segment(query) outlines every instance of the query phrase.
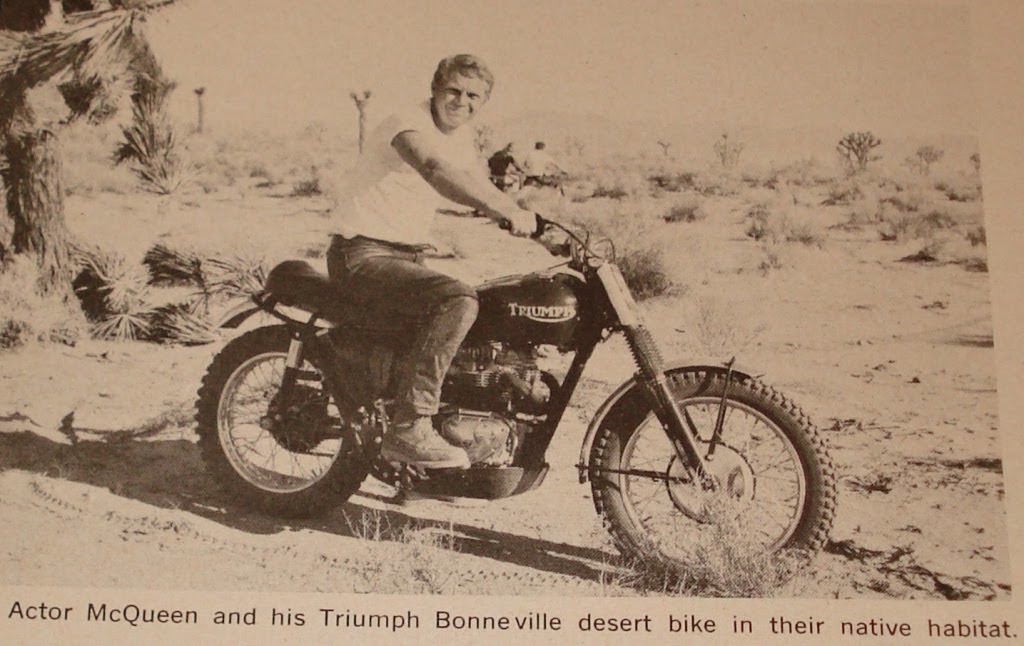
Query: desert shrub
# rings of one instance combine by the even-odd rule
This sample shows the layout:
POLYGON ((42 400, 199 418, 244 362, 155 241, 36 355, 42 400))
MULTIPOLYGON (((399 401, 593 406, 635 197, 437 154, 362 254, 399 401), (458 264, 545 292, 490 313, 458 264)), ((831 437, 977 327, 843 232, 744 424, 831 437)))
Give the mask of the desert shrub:
POLYGON ((745 234, 756 241, 761 241, 769 236, 769 219, 770 213, 766 205, 762 203, 758 203, 749 208, 745 217, 747 224, 745 234))
POLYGON ((742 172, 740 178, 745 185, 751 188, 763 188, 775 190, 781 182, 780 171, 773 169, 762 172, 747 169, 742 172))
POLYGON ((880 209, 889 206, 902 213, 915 213, 923 210, 928 204, 928 199, 922 191, 916 190, 911 190, 883 197, 879 201, 880 209))
POLYGON ((650 191, 650 187, 646 179, 639 173, 606 167, 594 171, 588 179, 594 184, 591 193, 591 198, 605 198, 617 200, 640 197, 648 195, 650 191))
POLYGON ((882 215, 878 230, 880 237, 886 241, 901 241, 917 239, 930 239, 939 231, 956 227, 957 220, 952 216, 944 211, 934 209, 924 213, 894 213, 890 211, 882 211, 882 215))
POLYGON ((696 184, 697 174, 693 172, 681 172, 679 173, 660 173, 649 176, 648 179, 654 187, 667 192, 678 192, 693 189, 696 184))
POLYGON ((742 180, 736 175, 732 173, 721 171, 712 171, 714 172, 703 173, 696 178, 694 188, 697 192, 703 196, 712 196, 727 197, 739 195, 743 187, 742 180))
POLYGON ((832 178, 825 171, 818 160, 813 158, 803 158, 786 165, 772 174, 775 183, 784 183, 800 187, 813 187, 831 182, 832 178))
POLYGON ((778 208, 771 209, 763 204, 756 204, 748 210, 746 215, 747 225, 745 231, 747 236, 757 241, 798 243, 810 246, 822 246, 824 242, 823 227, 806 214, 802 214, 794 209, 790 210, 778 208))
POLYGON ((946 178, 940 179, 935 182, 934 187, 945 195, 949 200, 959 202, 972 202, 980 200, 982 196, 982 192, 981 185, 977 183, 976 179, 964 177, 958 177, 954 178, 946 178))
POLYGON ((849 205, 845 213, 846 221, 836 226, 843 229, 858 229, 866 225, 875 224, 879 223, 880 213, 880 209, 878 201, 871 199, 859 199, 849 205))
POLYGON ((323 194, 319 178, 313 177, 311 178, 302 180, 295 184, 290 195, 293 197, 309 197, 323 194))
POLYGON ((273 181, 273 177, 270 172, 262 162, 257 161, 246 162, 245 167, 248 172, 248 177, 256 179, 264 179, 269 181, 273 181))
POLYGON ((786 594, 785 585, 807 564, 808 555, 798 550, 765 551, 756 538, 758 531, 748 512, 743 512, 744 502, 721 496, 710 496, 703 509, 706 520, 702 525, 703 529, 687 558, 688 571, 680 575, 673 575, 658 567, 647 563, 629 562, 630 573, 617 577, 613 581, 617 586, 680 596, 693 596, 723 598, 758 598, 786 594))
POLYGON ((965 235, 966 238, 970 243, 973 248, 980 245, 984 246, 987 245, 986 229, 985 229, 984 225, 979 225, 968 231, 965 235))
POLYGON ((59 294, 40 295, 37 291, 38 277, 38 268, 34 259, 25 255, 19 255, 0 266, 0 350, 10 349, 33 343, 58 343, 73 345, 89 328, 75 300, 59 294))
POLYGON ((618 256, 618 264, 627 285, 635 298, 639 301, 663 295, 669 292, 673 284, 666 270, 666 265, 663 251, 654 245, 639 247, 628 251, 618 256))
POLYGON ((700 199, 695 196, 691 195, 680 199, 670 206, 668 210, 661 216, 664 221, 669 223, 682 222, 694 222, 706 218, 708 213, 703 209, 700 199))
POLYGON ((830 206, 841 205, 848 205, 856 201, 864 198, 864 192, 856 178, 849 177, 832 181, 828 189, 828 195, 822 204, 830 206))

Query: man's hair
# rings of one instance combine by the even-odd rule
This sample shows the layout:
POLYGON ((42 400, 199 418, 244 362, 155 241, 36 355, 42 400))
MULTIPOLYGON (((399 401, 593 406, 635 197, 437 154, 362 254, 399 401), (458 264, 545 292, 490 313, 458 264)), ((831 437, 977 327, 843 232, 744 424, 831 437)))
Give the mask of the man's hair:
POLYGON ((484 81, 487 85, 487 92, 489 96, 494 83, 494 77, 485 63, 475 56, 467 54, 461 54, 446 57, 439 62, 432 80, 431 89, 435 90, 439 89, 454 76, 458 74, 477 78, 484 81))
POLYGON ((539 150, 541 150, 545 149, 545 143, 542 141, 537 141, 535 144, 535 148, 539 150))

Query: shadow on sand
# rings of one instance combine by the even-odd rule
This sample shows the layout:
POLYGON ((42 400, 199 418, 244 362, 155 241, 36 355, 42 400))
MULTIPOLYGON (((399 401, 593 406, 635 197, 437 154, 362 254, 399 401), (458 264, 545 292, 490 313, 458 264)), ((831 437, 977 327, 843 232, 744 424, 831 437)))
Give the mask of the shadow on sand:
MULTIPOLYGON (((397 540, 407 529, 436 527, 453 533, 452 548, 456 551, 537 570, 598 582, 615 569, 620 558, 614 553, 456 523, 421 518, 392 509, 381 509, 358 503, 363 493, 321 518, 282 521, 247 509, 227 497, 207 473, 196 445, 188 440, 140 441, 125 438, 124 434, 112 432, 117 441, 80 441, 73 445, 54 442, 30 432, 0 433, 0 470, 19 469, 104 488, 116 495, 159 507, 178 509, 251 534, 272 534, 288 529, 302 528, 333 535, 359 537, 360 520, 367 515, 378 515, 383 540, 397 540)), ((369 498, 385 499, 369 494, 369 498)))

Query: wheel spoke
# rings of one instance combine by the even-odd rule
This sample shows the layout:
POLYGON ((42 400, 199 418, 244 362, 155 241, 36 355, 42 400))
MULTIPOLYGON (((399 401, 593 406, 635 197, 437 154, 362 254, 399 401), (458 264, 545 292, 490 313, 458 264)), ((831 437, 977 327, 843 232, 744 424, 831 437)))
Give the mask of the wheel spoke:
MULTIPOLYGON (((303 393, 289 419, 278 423, 277 430, 267 431, 260 425, 269 408, 271 400, 278 392, 284 373, 284 354, 275 352, 255 356, 242 363, 225 382, 218 411, 218 431, 225 456, 238 474, 256 487, 276 493, 294 492, 307 488, 322 478, 341 451, 341 441, 324 445, 304 446, 303 441, 311 445, 315 440, 303 440, 301 434, 316 432, 315 428, 305 426, 312 423, 324 424, 325 420, 313 422, 328 409, 329 398, 321 392, 322 380, 305 379, 301 389, 303 393), (300 448, 292 451, 287 447, 300 448)), ((306 361, 302 369, 312 374, 317 369, 306 361)))
MULTIPOLYGON (((637 471, 645 471, 677 477, 684 473, 663 430, 651 414, 630 433, 626 433, 618 468, 625 472, 607 477, 618 481, 627 516, 665 556, 685 561, 703 535, 710 538, 712 525, 718 522, 738 523, 749 530, 744 533, 763 548, 777 547, 795 531, 806 486, 803 473, 792 443, 779 426, 756 409, 732 399, 726 399, 720 441, 708 469, 724 490, 711 495, 695 486, 673 481, 646 479, 637 471), (708 510, 722 505, 730 511, 720 520, 707 516, 708 510)), ((721 400, 720 396, 676 398, 688 427, 705 446, 710 441, 721 400)))

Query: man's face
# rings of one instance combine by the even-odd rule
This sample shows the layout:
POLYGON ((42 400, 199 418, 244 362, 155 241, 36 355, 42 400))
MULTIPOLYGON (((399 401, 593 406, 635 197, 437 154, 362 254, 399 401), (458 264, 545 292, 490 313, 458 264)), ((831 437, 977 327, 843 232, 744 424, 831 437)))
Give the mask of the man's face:
POLYGON ((455 74, 439 87, 433 89, 432 95, 433 111, 435 118, 435 122, 442 132, 448 133, 470 121, 478 109, 486 103, 488 96, 488 86, 486 82, 478 78, 455 74))

